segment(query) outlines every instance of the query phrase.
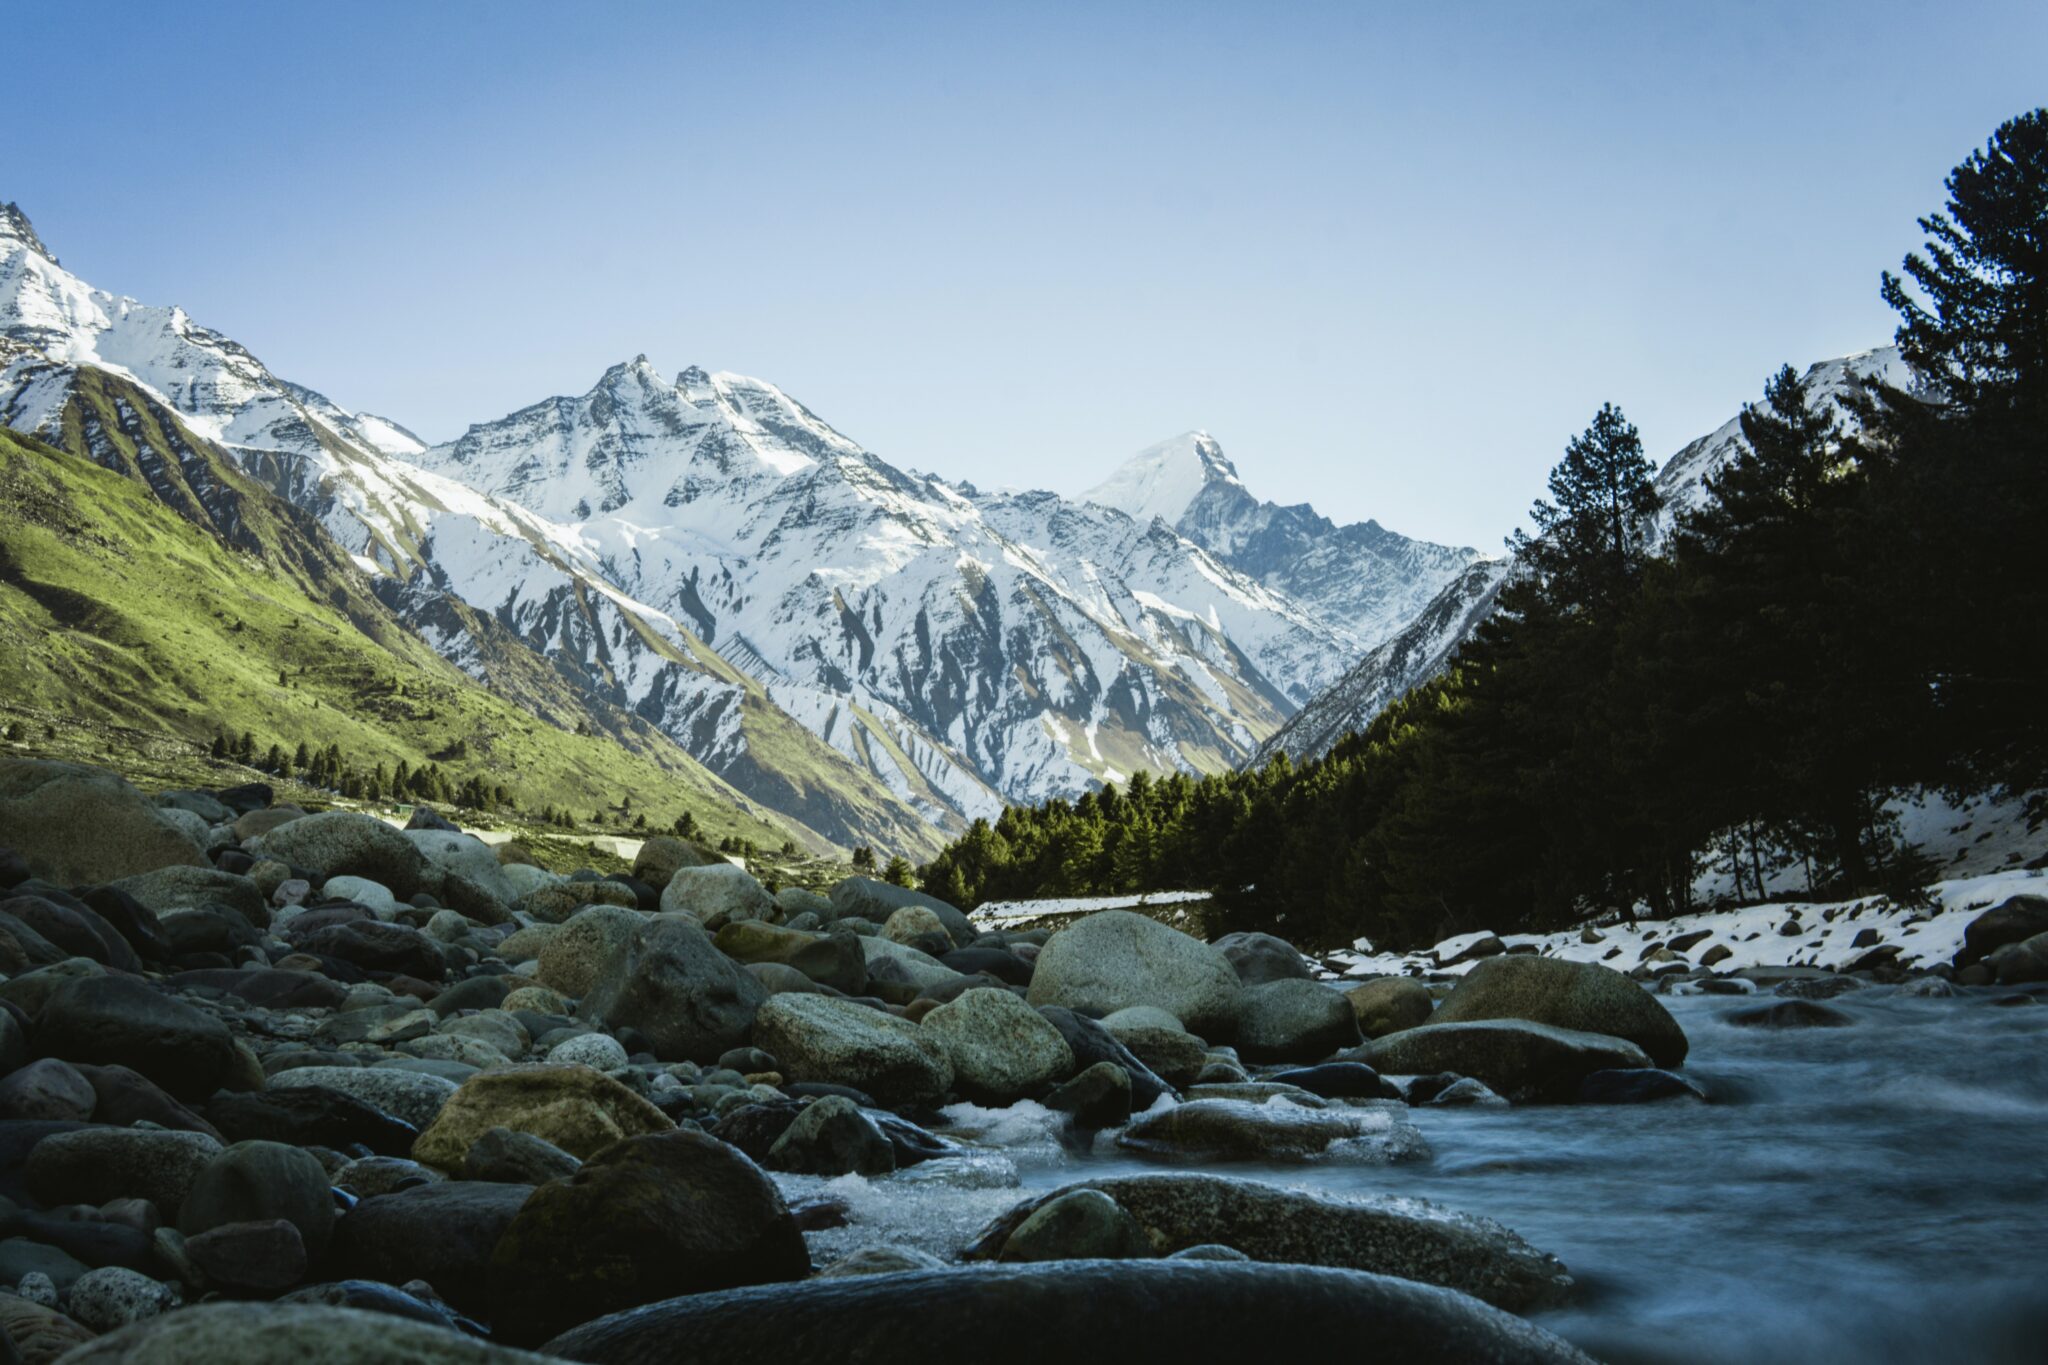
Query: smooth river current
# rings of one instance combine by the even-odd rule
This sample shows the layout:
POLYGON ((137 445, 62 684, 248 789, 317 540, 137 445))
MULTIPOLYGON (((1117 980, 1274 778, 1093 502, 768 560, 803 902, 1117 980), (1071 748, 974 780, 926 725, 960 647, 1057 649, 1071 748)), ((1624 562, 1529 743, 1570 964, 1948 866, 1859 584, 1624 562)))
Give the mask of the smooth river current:
MULTIPOLYGON (((1722 1021, 1754 998, 1666 998, 1693 1044, 1685 1069, 1715 1100, 1635 1106, 1412 1110, 1436 1155, 1416 1165, 1218 1166, 1226 1173, 1343 1194, 1413 1194, 1498 1220, 1564 1261, 1581 1285, 1574 1304, 1533 1318, 1611 1365, 1774 1365, 1778 1362, 2048 1362, 2048 1003, 1999 1007, 1995 990, 1927 1000, 1872 987, 1830 1001, 1856 1021, 1839 1029, 1742 1029, 1722 1021)), ((1021 1108, 995 1121, 1004 1154, 978 1177, 945 1160, 873 1183, 850 1178, 826 1186, 853 1201, 853 1225, 813 1239, 821 1256, 875 1242, 916 1243, 945 1256, 1018 1196, 1013 1182, 1042 1189, 1091 1175, 1158 1168, 1128 1158, 1063 1156, 1021 1108)))

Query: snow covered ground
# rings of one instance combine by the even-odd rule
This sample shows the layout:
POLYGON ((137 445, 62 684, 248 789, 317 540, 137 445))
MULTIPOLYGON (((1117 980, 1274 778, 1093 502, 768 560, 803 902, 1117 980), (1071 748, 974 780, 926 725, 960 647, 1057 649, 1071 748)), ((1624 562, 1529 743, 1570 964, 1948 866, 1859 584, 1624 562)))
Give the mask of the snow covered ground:
MULTIPOLYGON (((1950 961, 1961 946, 1965 927, 1984 911, 2016 895, 2048 895, 2048 871, 2018 869, 1936 882, 1928 889, 1931 905, 1901 904, 1878 896, 1830 903, 1788 901, 1596 927, 1593 941, 1579 928, 1546 935, 1501 934, 1506 946, 1533 945, 1541 955, 1629 970, 1661 946, 1696 931, 1707 935, 1685 947, 1681 956, 1696 964, 1718 944, 1730 953, 1711 965, 1721 973, 1762 966, 1798 966, 1840 969, 1882 945, 1898 946, 1897 966, 1925 968, 1950 961), (1876 941, 1855 942, 1865 930, 1875 931, 1876 941), (1781 932, 1792 921, 1800 926, 1795 934, 1781 932)), ((1353 950, 1329 954, 1325 964, 1334 974, 1349 977, 1413 974, 1463 975, 1480 959, 1448 963, 1488 934, 1463 934, 1416 953, 1379 953, 1362 940, 1353 950)))
POLYGON ((1045 899, 986 903, 975 909, 969 918, 985 926, 992 926, 1001 922, 1084 915, 1106 910, 1120 909, 1137 911, 1164 906, 1183 906, 1210 901, 1209 893, 1197 891, 1168 891, 1132 896, 1045 899))

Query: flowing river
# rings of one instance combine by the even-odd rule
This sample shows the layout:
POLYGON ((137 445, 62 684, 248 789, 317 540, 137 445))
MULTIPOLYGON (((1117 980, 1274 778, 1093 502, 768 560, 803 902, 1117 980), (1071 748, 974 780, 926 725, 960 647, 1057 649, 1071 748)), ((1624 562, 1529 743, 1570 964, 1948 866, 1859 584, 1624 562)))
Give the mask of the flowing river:
MULTIPOLYGON (((1581 1286, 1575 1303, 1533 1318, 1611 1365, 1774 1365, 1778 1362, 2037 1362, 2048 1359, 2048 1005, 1998 1006, 1999 990, 1929 1000, 1878 986, 1831 1000, 1856 1022, 1837 1029, 1740 1029, 1723 1018, 1754 1000, 1712 996, 1666 998, 1693 1044, 1685 1071, 1709 1091, 1714 1103, 1413 1110, 1435 1158, 1410 1165, 1227 1166, 1226 1173, 1342 1194, 1414 1194, 1499 1220, 1566 1262, 1581 1286)), ((820 1256, 883 1240, 956 1250, 985 1219, 1018 1199, 1014 1180, 1036 1190, 1086 1176, 1158 1168, 1121 1156, 1067 1157, 1047 1138, 1044 1111, 1026 1105, 993 1122, 1003 1155, 982 1167, 941 1161, 886 1180, 829 1182, 854 1204, 853 1225, 825 1235, 820 1256)))

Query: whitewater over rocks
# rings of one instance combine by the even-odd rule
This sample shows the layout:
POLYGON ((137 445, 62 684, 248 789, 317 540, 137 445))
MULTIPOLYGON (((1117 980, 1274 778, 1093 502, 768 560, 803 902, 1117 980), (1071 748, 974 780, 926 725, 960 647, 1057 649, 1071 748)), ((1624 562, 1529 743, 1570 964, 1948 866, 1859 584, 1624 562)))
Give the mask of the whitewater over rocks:
MULTIPOLYGON (((376 1359, 395 1349, 418 1361, 855 1359, 887 1342, 1001 1360, 1257 1349, 1282 1322, 1293 1341, 1373 1342, 1402 1360, 1583 1360, 1578 1351, 1512 1314, 1568 1310, 1579 1294, 1569 1267, 1497 1221, 1419 1198, 1292 1189, 1284 1173, 1393 1172, 1454 1160, 1417 1127, 1422 1115, 1513 1106, 1698 1104, 1718 1082, 1684 1071, 1690 1040, 1658 994, 1608 967, 1500 949, 1456 980, 1320 981, 1303 955, 1270 934, 1207 943, 1135 912, 1098 912, 1057 931, 985 930, 944 902, 867 878, 791 897, 676 840, 653 841, 632 875, 550 874, 449 828, 398 829, 365 812, 272 809, 267 792, 144 794, 115 775, 70 765, 5 759, 0 788, 0 1326, 22 1360, 376 1359), (892 1203, 933 1211, 911 1243, 859 1236, 892 1203), (1083 1177, 1032 1192, 1019 1180, 1061 1170, 1083 1177)), ((2048 976, 2043 902, 2020 896, 1980 914, 1947 971, 2016 986, 2048 976)), ((1817 982, 1908 978, 1885 965, 1873 973, 1661 977, 1657 990, 1781 987, 1745 1033, 1832 1022, 1817 982)))

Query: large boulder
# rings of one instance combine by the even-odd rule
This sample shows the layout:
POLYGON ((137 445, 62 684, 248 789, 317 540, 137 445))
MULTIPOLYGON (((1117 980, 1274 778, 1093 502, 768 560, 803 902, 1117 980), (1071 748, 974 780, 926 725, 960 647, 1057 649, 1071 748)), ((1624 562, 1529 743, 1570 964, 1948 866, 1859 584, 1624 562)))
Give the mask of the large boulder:
POLYGON ((842 1095, 828 1095, 805 1105, 769 1147, 765 1164, 779 1171, 833 1177, 853 1173, 876 1176, 895 1170, 897 1163, 893 1145, 877 1124, 852 1100, 842 1095))
POLYGON ((1408 977, 1384 977, 1344 988, 1364 1038, 1376 1038, 1430 1021, 1435 1002, 1429 990, 1421 982, 1408 977))
POLYGON ((1430 1148, 1398 1104, 1313 1109, 1286 1102, 1258 1103, 1240 1099, 1204 1098, 1151 1112, 1135 1119, 1118 1138, 1118 1146, 1144 1156, 1184 1163, 1237 1161, 1298 1162, 1339 1155, 1354 1162, 1376 1164, 1427 1159, 1430 1148))
POLYGON ((1652 1061, 1638 1045, 1623 1039, 1513 1019, 1429 1024, 1383 1037, 1355 1050, 1355 1057, 1386 1075, 1431 1075, 1447 1072, 1478 1079, 1495 1092, 1513 1101, 1570 1101, 1586 1076, 1601 1070, 1650 1068, 1652 1061))
POLYGON ((2048 981, 2048 931, 2015 943, 2008 944, 1993 951, 1985 960, 2001 986, 2048 981))
POLYGON ((215 1302, 173 1312, 130 1325, 78 1348, 66 1359, 92 1365, 272 1365, 283 1360, 336 1365, 550 1365, 549 1358, 485 1342, 456 1330, 359 1308, 303 1303, 283 1304, 215 1302))
POLYGON ((730 922, 717 932, 715 946, 739 963, 779 963, 795 968, 811 980, 849 995, 864 992, 868 978, 866 956, 858 939, 849 931, 821 935, 777 926, 759 920, 730 922))
POLYGON ((352 811, 330 811, 295 819, 262 835, 251 850, 309 873, 316 883, 337 876, 358 876, 381 884, 403 899, 416 893, 427 860, 405 833, 372 816, 352 811))
POLYGON ((1163 1258, 1194 1246, 1231 1246, 1250 1259, 1393 1275, 1466 1293, 1511 1312, 1528 1312, 1563 1302, 1574 1286, 1566 1266, 1497 1222, 1396 1194, 1342 1197, 1191 1171, 1166 1175, 1128 1175, 1074 1183, 1026 1199, 991 1222, 962 1253, 966 1261, 994 1261, 1015 1231, 1055 1199, 1086 1188, 1108 1196, 1143 1228, 1153 1254, 1163 1258))
POLYGON ((830 919, 857 918, 884 926, 896 911, 908 906, 919 906, 931 911, 943 925, 956 946, 964 947, 979 935, 967 916, 954 905, 928 894, 869 877, 852 877, 835 884, 829 893, 830 919))
POLYGON ((1074 1053, 1055 1028, 1023 1000, 1005 989, 980 988, 969 990, 924 1016, 920 1028, 939 1039, 951 1064, 958 1094, 978 1103, 1000 1106, 1037 1095, 1071 1075, 1075 1068, 1074 1053))
POLYGON ((1466 1293, 1509 1311, 1523 1312, 1562 1302, 1574 1284, 1564 1265, 1501 1224, 1410 1198, 1383 1195, 1343 1198, 1253 1181, 1193 1172, 1111 1177, 1078 1182, 1025 1200, 991 1222, 964 1252, 966 1260, 998 1258, 1013 1232, 1050 1202, 1081 1189, 1105 1194, 1141 1225, 1155 1255, 1169 1255, 1196 1246, 1224 1244, 1257 1261, 1304 1264, 1389 1274, 1466 1293))
POLYGON ((1039 1006, 1038 1011, 1061 1035, 1075 1056, 1077 1070, 1083 1070, 1099 1063, 1109 1063, 1124 1072, 1129 1082, 1129 1101, 1132 1112, 1141 1112, 1149 1108, 1162 1096, 1172 1093, 1172 1088, 1100 1022, 1060 1006, 1039 1006))
POLYGON ((1059 1006, 1102 1015, 1134 1005, 1152 1005, 1175 1015, 1190 1031, 1216 1042, 1234 1035, 1242 992, 1239 979, 1228 959, 1211 945, 1134 912, 1114 910, 1095 913, 1054 934, 1039 952, 1029 992, 1030 1004, 1059 1006))
POLYGON ((488 1312, 488 1271, 494 1248, 533 1192, 527 1185, 454 1180, 411 1187, 363 1199, 343 1215, 334 1232, 332 1264, 337 1273, 400 1286, 417 1278, 430 1283, 443 1300, 468 1313, 488 1312))
POLYGON ((728 1050, 746 1043, 766 993, 756 977, 718 951, 708 934, 690 917, 665 914, 647 918, 604 962, 579 1007, 580 1016, 613 1032, 629 1027, 635 1029, 662 1060, 709 1063, 728 1050))
POLYGON ((1352 1005, 1346 997, 1334 989, 1311 980, 1284 977, 1248 986, 1242 996, 1236 1043, 1240 1053, 1247 1061, 1317 1061, 1340 1049, 1358 1044, 1362 1037, 1352 1005))
POLYGON ((11 847, 23 858, 31 874, 60 885, 110 882, 170 865, 207 866, 202 846, 138 790, 113 773, 76 764, 0 758, 0 846, 11 847))
POLYGON ((647 918, 636 910, 610 905, 596 905, 583 909, 561 924, 540 949, 536 981, 578 999, 587 993, 611 955, 626 944, 647 918))
POLYGON ((337 1216, 327 1174, 318 1160, 305 1150, 275 1142, 257 1140, 239 1142, 218 1153, 195 1177, 178 1214, 178 1227, 187 1238, 232 1224, 284 1219, 296 1229, 308 1257, 316 1262, 325 1251, 337 1216))
POLYGON ((2001 948, 2048 932, 2048 896, 2017 895, 1977 916, 1964 930, 1964 941, 1954 958, 1954 965, 1960 969, 1982 960, 2001 948))
POLYGON ((370 919, 331 924, 293 938, 294 945, 302 951, 324 957, 336 958, 369 972, 400 974, 431 982, 439 981, 447 974, 447 959, 440 945, 424 933, 405 924, 370 919))
MULTIPOLYGON (((631 910, 638 909, 638 899, 632 889, 620 883, 601 880, 551 880, 523 889, 511 908, 516 912, 546 924, 560 924, 592 905, 611 905, 631 910)), ((509 878, 517 869, 517 864, 500 868, 509 878)))
POLYGON ((73 1063, 125 1065, 139 1072, 180 1099, 200 1099, 232 1084, 241 1073, 241 1063, 229 1032, 219 1020, 132 977, 104 976, 73 979, 57 987, 45 1001, 35 1034, 38 1050, 73 1063))
POLYGON ((683 1341, 694 1365, 734 1365, 774 1359, 887 1361, 906 1358, 905 1342, 965 1343, 981 1365, 1120 1365, 1132 1361, 1257 1360, 1273 1356, 1276 1341, 1319 1351, 1367 1351, 1370 1359, 1413 1365, 1593 1365, 1587 1356, 1538 1327, 1468 1296, 1394 1277, 1318 1267, 1249 1261, 1083 1260, 819 1278, 795 1286, 765 1286, 677 1298, 586 1324, 549 1342, 544 1350, 567 1359, 611 1365, 668 1365, 683 1341))
POLYGON ((269 1078, 266 1088, 272 1091, 307 1086, 337 1091, 420 1129, 427 1127, 458 1088, 456 1082, 416 1070, 386 1066, 366 1067, 316 1065, 281 1071, 269 1078))
POLYGON ((870 978, 878 982, 887 979, 906 980, 919 990, 942 986, 959 978, 960 974, 919 949, 876 935, 858 937, 856 941, 862 951, 870 978))
POLYGON ((1244 985, 1252 986, 1288 979, 1308 980, 1313 978, 1306 959, 1293 945, 1271 934, 1241 931, 1229 934, 1214 941, 1213 946, 1229 960, 1244 985))
POLYGON ((209 867, 175 865, 117 880, 110 885, 132 897, 138 904, 159 915, 183 909, 214 904, 226 904, 257 925, 267 922, 268 912, 262 892, 250 878, 209 867))
POLYGON ((679 869, 710 865, 719 860, 687 841, 672 835, 655 835, 644 841, 632 864, 632 877, 659 890, 665 887, 679 869))
POLYGON ((1503 1019, 1522 1019, 1563 1029, 1627 1039, 1644 1050, 1659 1067, 1681 1065, 1689 1048, 1684 1032, 1664 1006, 1629 977, 1604 966, 1529 955, 1504 955, 1479 962, 1458 984, 1433 1015, 1433 1023, 1444 1024, 1503 1019))
POLYGON ((480 888, 497 900, 508 904, 517 898, 517 894, 502 872, 494 850, 475 836, 461 832, 431 828, 413 828, 400 832, 418 850, 429 866, 446 874, 453 873, 480 888))
POLYGON ((600 1071, 584 1066, 543 1066, 483 1073, 465 1080, 414 1145, 413 1158, 449 1171, 459 1170, 473 1143, 491 1129, 501 1127, 534 1135, 582 1160, 621 1139, 668 1131, 675 1124, 650 1102, 600 1071))
POLYGON ((174 1218, 200 1172, 223 1150, 221 1144, 205 1134, 140 1128, 88 1127, 46 1135, 30 1150, 25 1171, 28 1190, 44 1205, 85 1203, 99 1205, 123 1196, 150 1199, 167 1218, 174 1218))
POLYGON ((702 923, 713 927, 735 920, 772 918, 776 909, 772 895, 745 869, 723 861, 709 866, 676 869, 662 890, 660 905, 663 913, 687 913, 702 923))
POLYGON ((490 1265, 491 1321, 499 1337, 526 1345, 603 1314, 671 1298, 739 1286, 801 1279, 811 1270, 804 1239, 771 1179, 740 1151, 701 1132, 681 1130, 619 1142, 590 1158, 574 1177, 537 1188, 497 1243, 490 1265))
POLYGON ((895 1016, 857 1002, 818 995, 788 994, 774 996, 761 1006, 754 1024, 754 1042, 776 1058, 790 1080, 828 1083, 852 1087, 888 1105, 934 1104, 945 1096, 954 1081, 952 1063, 939 1037, 895 1016))
POLYGON ((206 1116, 223 1135, 234 1141, 261 1140, 298 1146, 321 1146, 338 1150, 361 1146, 379 1155, 402 1156, 409 1154, 419 1131, 412 1125, 376 1107, 334 1089, 314 1084, 248 1093, 217 1095, 206 1107, 206 1116))

